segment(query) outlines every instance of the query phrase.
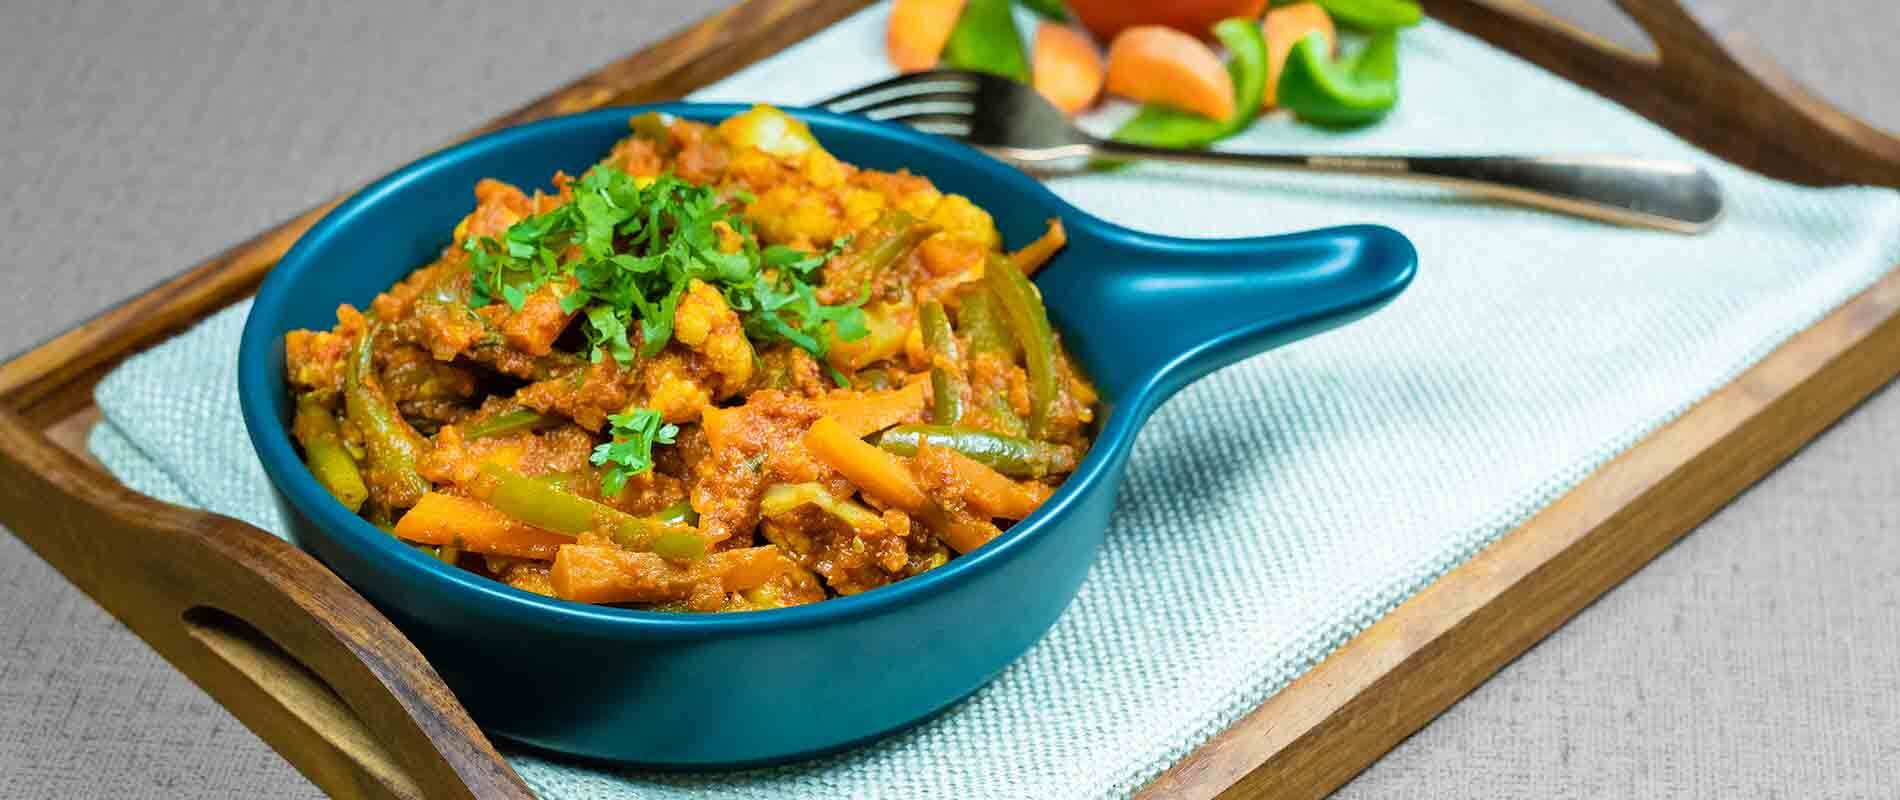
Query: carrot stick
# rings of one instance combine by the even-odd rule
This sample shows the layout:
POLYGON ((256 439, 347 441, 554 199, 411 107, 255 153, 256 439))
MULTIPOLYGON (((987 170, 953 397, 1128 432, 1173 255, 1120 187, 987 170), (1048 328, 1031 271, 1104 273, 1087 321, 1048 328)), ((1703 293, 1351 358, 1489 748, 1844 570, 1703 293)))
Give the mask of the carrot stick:
POLYGON ((394 534, 405 540, 428 544, 457 546, 469 552, 542 560, 552 559, 560 546, 574 542, 573 537, 524 524, 479 501, 431 491, 425 494, 397 523, 394 534))
POLYGON ((969 552, 983 545, 1000 534, 1000 530, 990 522, 962 517, 954 517, 946 513, 938 512, 935 518, 926 523, 929 530, 947 545, 960 554, 969 552))
POLYGON ((892 7, 886 34, 887 54, 893 65, 902 72, 928 70, 935 66, 962 12, 966 0, 896 0, 892 7))
POLYGON ((915 514, 921 514, 936 507, 924 493, 903 460, 861 440, 832 417, 826 416, 814 423, 804 438, 804 444, 816 458, 839 472, 868 495, 889 506, 915 514))
POLYGON ((1220 120, 1227 120, 1236 113, 1233 81, 1220 59, 1206 44, 1188 34, 1163 26, 1145 25, 1125 29, 1111 44, 1108 56, 1107 91, 1133 100, 1170 106, 1220 120))
POLYGON ((1066 244, 1066 232, 1059 218, 1051 218, 1045 233, 1036 240, 1010 256, 1012 262, 1026 275, 1032 275, 1066 244))
POLYGON ((860 438, 890 427, 910 421, 922 421, 924 408, 928 400, 929 385, 925 382, 915 382, 896 389, 858 393, 854 396, 831 396, 822 401, 827 416, 832 418, 855 438, 860 438))
POLYGON ((853 436, 834 419, 826 417, 819 419, 805 435, 804 444, 814 456, 842 474, 866 494, 889 506, 913 514, 935 535, 959 553, 974 550, 999 534, 998 529, 986 521, 971 519, 949 513, 925 494, 903 459, 892 455, 853 436))
POLYGON ((1293 47, 1308 34, 1318 32, 1323 34, 1329 50, 1336 45, 1336 34, 1332 19, 1318 3, 1302 2, 1274 8, 1267 13, 1262 26, 1268 50, 1268 71, 1263 97, 1263 107, 1274 107, 1277 102, 1277 86, 1283 69, 1293 47))
POLYGON ((721 551, 689 566, 676 565, 659 556, 600 545, 568 544, 558 549, 549 573, 549 582, 556 597, 582 603, 658 603, 689 598, 695 583, 717 579, 726 593, 755 589, 793 566, 775 545, 721 551))
POLYGON ((971 509, 986 517, 1019 520, 1025 518, 1039 506, 1040 500, 1036 495, 1001 473, 968 457, 947 448, 924 444, 918 448, 917 458, 920 468, 928 470, 941 465, 954 479, 955 485, 961 488, 963 497, 971 509))
POLYGON ((1105 78, 1105 69, 1101 55, 1093 43, 1081 32, 1065 24, 1045 21, 1037 28, 1032 51, 1032 82, 1037 91, 1064 113, 1072 115, 1091 106, 1101 91, 1105 78))

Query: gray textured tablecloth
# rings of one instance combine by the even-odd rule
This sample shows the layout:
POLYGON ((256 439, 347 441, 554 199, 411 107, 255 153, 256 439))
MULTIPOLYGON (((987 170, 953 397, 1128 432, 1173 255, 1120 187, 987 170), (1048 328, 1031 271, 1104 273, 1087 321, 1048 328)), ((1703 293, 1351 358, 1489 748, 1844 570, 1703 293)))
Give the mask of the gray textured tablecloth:
MULTIPOLYGON (((0 185, 6 188, 7 292, 0 292, 0 353, 16 353, 259 229, 391 168, 492 116, 706 13, 714 3, 594 0, 488 8, 477 2, 45 4, 0 2, 0 185)), ((1900 392, 1886 391, 1697 532, 1351 783, 1342 794, 1352 797, 1740 796, 1890 796, 1900 761, 1900 497, 1900 392)), ((0 797, 297 797, 317 794, 292 768, 10 536, 0 540, 0 797)), ((1900 21, 1888 0, 1815 3, 1724 1, 1779 59, 1848 109, 1889 128, 1900 128, 1900 90, 1890 82, 1900 21)), ((1627 42, 1632 34, 1602 0, 1547 0, 1546 4, 1627 42)))

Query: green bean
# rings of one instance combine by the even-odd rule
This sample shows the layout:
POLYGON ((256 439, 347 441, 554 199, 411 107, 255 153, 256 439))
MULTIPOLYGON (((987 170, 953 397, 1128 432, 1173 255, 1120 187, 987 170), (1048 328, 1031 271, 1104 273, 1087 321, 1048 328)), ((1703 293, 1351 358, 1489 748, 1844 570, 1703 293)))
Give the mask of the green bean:
POLYGON ((1073 471, 1077 463, 1074 448, 974 429, 941 425, 903 425, 885 431, 878 440, 879 447, 896 455, 913 456, 922 444, 947 447, 1012 477, 1037 478, 1073 471))
POLYGON ((596 530, 604 531, 621 547, 631 550, 655 553, 672 560, 689 560, 705 553, 705 541, 698 531, 665 517, 637 517, 566 490, 495 464, 483 464, 482 479, 471 491, 478 497, 509 516, 540 528, 573 535, 596 530))
POLYGON ((1049 422, 1057 399, 1056 343, 1046 310, 1033 284, 1006 258, 992 253, 986 266, 984 280, 996 297, 1001 315, 1012 335, 1021 346, 1029 378, 1031 406, 1027 432, 1030 438, 1041 438, 1047 434, 1049 422))
POLYGON ((978 287, 964 295, 957 316, 957 328, 969 338, 972 353, 999 353, 1013 359, 1016 351, 1015 343, 1000 318, 995 302, 995 297, 987 290, 978 287))
POLYGON ((1006 435, 1020 437, 1026 434, 1026 424, 1014 410, 1006 393, 992 393, 984 404, 990 421, 1000 428, 1000 432, 1006 435))
POLYGON ((962 375, 957 343, 947 315, 939 301, 928 301, 920 308, 920 323, 923 342, 932 362, 930 373, 933 392, 932 421, 949 426, 960 421, 964 412, 963 388, 965 382, 962 375))
POLYGON ((381 387, 373 367, 373 342, 382 329, 381 323, 371 323, 362 336, 346 368, 344 394, 346 416, 362 434, 371 483, 383 490, 380 500, 391 508, 411 508, 429 489, 431 484, 417 472, 417 462, 428 447, 426 440, 411 427, 381 387))
POLYGON ((464 432, 464 438, 471 441, 492 436, 504 435, 526 430, 535 430, 560 422, 560 417, 551 416, 529 408, 519 408, 500 413, 469 425, 464 432))
POLYGON ((299 398, 291 432, 304 450, 306 463, 313 475, 335 498, 353 513, 360 509, 368 494, 358 467, 343 443, 340 427, 332 413, 310 393, 299 398))

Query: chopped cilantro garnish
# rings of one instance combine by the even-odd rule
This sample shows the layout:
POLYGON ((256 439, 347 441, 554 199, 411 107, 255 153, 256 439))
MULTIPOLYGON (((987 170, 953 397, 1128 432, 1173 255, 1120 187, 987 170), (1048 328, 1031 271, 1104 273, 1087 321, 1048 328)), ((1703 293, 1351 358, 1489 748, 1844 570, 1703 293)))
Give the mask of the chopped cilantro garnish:
POLYGON ((608 420, 611 424, 611 442, 596 446, 589 459, 594 465, 607 467, 602 484, 602 493, 609 497, 618 496, 630 478, 653 467, 652 450, 655 444, 673 444, 678 431, 677 425, 663 424, 661 414, 655 410, 635 407, 623 414, 609 415, 608 420))
POLYGON ((869 288, 853 302, 833 306, 818 302, 813 285, 816 270, 845 244, 841 239, 825 254, 808 254, 779 244, 760 250, 748 224, 707 187, 690 184, 668 173, 643 184, 620 169, 604 165, 591 169, 574 184, 572 201, 513 224, 498 242, 490 237, 471 237, 464 243, 473 277, 472 305, 480 308, 499 299, 519 311, 528 294, 563 276, 571 276, 576 286, 559 300, 564 312, 582 312, 592 360, 606 355, 625 365, 634 361, 636 333, 641 357, 656 355, 671 338, 674 312, 691 279, 699 279, 719 289, 754 342, 786 341, 822 359, 827 349, 828 325, 840 339, 853 340, 866 334, 862 306, 869 288), (742 245, 735 253, 722 251, 718 226, 722 224, 739 234, 742 245))

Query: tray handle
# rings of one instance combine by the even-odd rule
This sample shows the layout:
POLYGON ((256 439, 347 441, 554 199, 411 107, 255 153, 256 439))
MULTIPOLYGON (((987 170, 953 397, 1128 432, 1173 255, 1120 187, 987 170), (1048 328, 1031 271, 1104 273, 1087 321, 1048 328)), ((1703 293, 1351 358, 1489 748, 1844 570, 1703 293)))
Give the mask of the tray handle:
POLYGON ((532 793, 485 738, 419 652, 369 603, 311 557, 282 540, 230 518, 176 507, 134 493, 28 427, 17 414, 0 410, 0 522, 333 796, 396 798, 532 798, 532 793))
POLYGON ((1648 34, 1658 51, 1652 56, 1632 53, 1579 29, 1529 0, 1424 0, 1429 14, 1611 99, 1664 126, 1685 139, 1733 163, 1771 177, 1807 185, 1862 184, 1900 186, 1900 139, 1837 109, 1805 88, 1717 13, 1677 0, 1617 0, 1617 4, 1648 34))

